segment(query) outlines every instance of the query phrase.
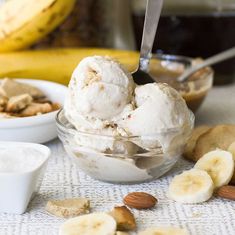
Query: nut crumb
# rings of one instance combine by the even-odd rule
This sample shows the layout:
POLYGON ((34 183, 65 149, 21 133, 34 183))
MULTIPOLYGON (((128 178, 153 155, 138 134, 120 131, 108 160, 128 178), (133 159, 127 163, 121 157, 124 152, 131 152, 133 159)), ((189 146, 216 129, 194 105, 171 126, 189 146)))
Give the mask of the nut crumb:
POLYGON ((198 212, 196 212, 192 214, 192 218, 198 218, 202 216, 202 214, 198 212))
POLYGON ((114 207, 112 211, 110 213, 111 216, 116 220, 117 224, 117 229, 121 231, 125 231, 134 230, 136 228, 136 224, 134 216, 130 210, 125 206, 122 206, 118 207, 114 207))

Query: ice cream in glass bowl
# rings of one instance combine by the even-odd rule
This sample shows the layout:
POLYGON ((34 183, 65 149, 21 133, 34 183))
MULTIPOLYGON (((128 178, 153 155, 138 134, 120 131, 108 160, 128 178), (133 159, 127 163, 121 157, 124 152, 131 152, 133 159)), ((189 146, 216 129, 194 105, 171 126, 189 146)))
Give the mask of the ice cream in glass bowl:
POLYGON ((96 179, 108 182, 117 183, 138 183, 155 179, 167 172, 177 162, 190 135, 194 125, 194 116, 187 106, 181 95, 169 85, 162 83, 153 83, 139 86, 135 84, 131 75, 125 68, 116 61, 108 57, 95 56, 84 58, 74 71, 69 86, 69 90, 64 107, 58 114, 56 119, 59 136, 68 154, 82 171, 96 179))

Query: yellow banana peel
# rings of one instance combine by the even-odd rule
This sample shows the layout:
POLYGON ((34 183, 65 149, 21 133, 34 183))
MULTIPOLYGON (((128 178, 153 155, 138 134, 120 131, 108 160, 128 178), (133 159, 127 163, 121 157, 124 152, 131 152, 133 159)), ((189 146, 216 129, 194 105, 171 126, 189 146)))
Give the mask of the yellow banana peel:
POLYGON ((68 49, 56 49, 46 50, 24 51, 5 53, 0 53, 0 78, 6 77, 15 78, 32 78, 52 81, 57 82, 64 84, 68 84, 72 73, 74 69, 80 61, 82 59, 87 56, 99 55, 106 56, 110 56, 116 59, 126 66, 129 71, 134 71, 137 66, 139 57, 139 53, 132 51, 125 51, 109 49, 85 48, 81 49, 73 48, 68 49))
POLYGON ((64 20, 69 14, 72 10, 76 0, 11 0, 12 1, 7 1, 4 5, 0 7, 0 52, 13 51, 26 48, 34 43, 50 32, 64 20))

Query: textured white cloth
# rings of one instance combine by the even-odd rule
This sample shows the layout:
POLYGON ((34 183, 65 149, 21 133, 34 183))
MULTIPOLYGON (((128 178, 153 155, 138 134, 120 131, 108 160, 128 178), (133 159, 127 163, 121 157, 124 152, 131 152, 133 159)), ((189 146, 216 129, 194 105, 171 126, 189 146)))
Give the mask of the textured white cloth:
MULTIPOLYGON (((111 209, 115 205, 121 205, 123 196, 132 191, 143 191, 148 192, 156 196, 159 201, 156 207, 151 210, 133 210, 136 218, 139 230, 152 226, 165 225, 181 226, 189 230, 192 235, 235 235, 235 202, 214 197, 210 201, 196 205, 182 205, 167 198, 167 189, 170 181, 174 174, 191 167, 191 163, 184 160, 180 160, 173 169, 164 176, 157 180, 147 183, 136 185, 115 185, 101 182, 94 180, 80 172, 70 160, 64 151, 61 143, 57 139, 47 145, 52 149, 53 154, 50 160, 40 192, 31 202, 26 213, 22 215, 13 215, 0 213, 0 235, 23 235, 27 234, 38 235, 57 235, 59 226, 64 220, 52 216, 46 213, 44 209, 46 202, 50 199, 60 199, 74 197, 88 197, 91 201, 92 211, 102 211, 111 209)), ((197 124, 203 124, 207 123, 211 124, 220 123, 235 123, 235 85, 226 87, 213 88, 202 107, 197 114, 197 124)))

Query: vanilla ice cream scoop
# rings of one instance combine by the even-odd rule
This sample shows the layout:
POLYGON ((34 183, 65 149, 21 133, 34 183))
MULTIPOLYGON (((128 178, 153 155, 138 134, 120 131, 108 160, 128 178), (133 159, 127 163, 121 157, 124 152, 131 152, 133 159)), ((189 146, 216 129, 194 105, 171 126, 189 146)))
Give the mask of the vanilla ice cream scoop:
POLYGON ((109 120, 118 115, 122 112, 126 105, 130 103, 135 85, 131 74, 127 71, 117 62, 108 57, 96 56, 87 57, 82 60, 74 71, 69 86, 69 96, 65 105, 65 114, 71 118, 81 115, 84 117, 89 119, 96 118, 103 120, 109 120))
POLYGON ((135 102, 137 106, 135 110, 131 111, 127 118, 122 120, 117 124, 121 127, 128 133, 135 136, 141 136, 146 140, 140 145, 143 147, 150 148, 154 148, 160 144, 164 148, 168 148, 173 137, 175 137, 173 132, 170 132, 171 136, 168 134, 167 130, 175 128, 182 128, 182 132, 186 128, 190 129, 189 123, 191 123, 190 117, 190 113, 184 100, 178 92, 167 84, 158 83, 145 84, 147 85, 138 86, 135 90, 135 102), (151 142, 151 135, 155 141, 151 142), (166 131, 166 135, 164 135, 164 131, 166 131), (161 133, 159 137, 157 133, 161 133))
POLYGON ((130 183, 148 180, 158 177, 170 169, 175 163, 181 154, 193 127, 193 115, 188 109, 184 100, 178 92, 166 84, 158 83, 154 83, 138 86, 134 82, 132 76, 117 62, 107 57, 97 56, 84 58, 73 73, 69 86, 69 91, 65 102, 64 109, 58 114, 57 123, 60 138, 63 142, 66 150, 73 158, 78 166, 88 174, 94 178, 110 182, 121 182, 130 183))

